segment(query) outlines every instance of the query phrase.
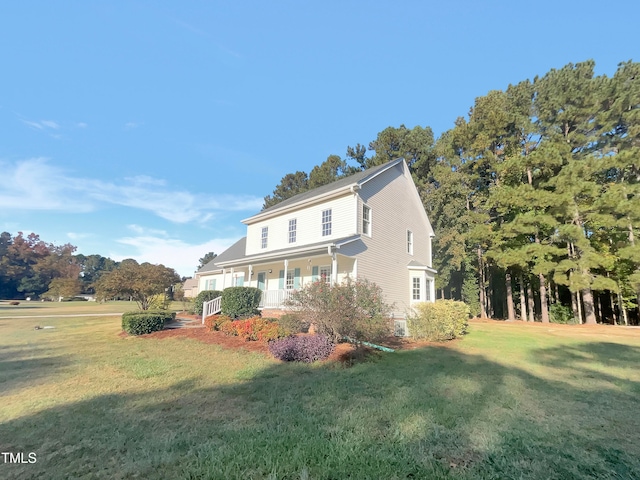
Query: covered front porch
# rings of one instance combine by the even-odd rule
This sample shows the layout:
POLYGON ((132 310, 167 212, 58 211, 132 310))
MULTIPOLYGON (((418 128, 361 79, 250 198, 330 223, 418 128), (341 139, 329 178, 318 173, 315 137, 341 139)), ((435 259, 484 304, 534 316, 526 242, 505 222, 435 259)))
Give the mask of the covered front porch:
POLYGON ((222 267, 218 274, 210 275, 206 288, 210 290, 223 290, 228 287, 235 286, 247 286, 259 288, 263 292, 260 304, 260 308, 282 309, 293 292, 312 282, 321 280, 331 284, 339 283, 348 277, 353 278, 357 277, 357 263, 356 259, 333 252, 313 255, 296 256, 222 267))

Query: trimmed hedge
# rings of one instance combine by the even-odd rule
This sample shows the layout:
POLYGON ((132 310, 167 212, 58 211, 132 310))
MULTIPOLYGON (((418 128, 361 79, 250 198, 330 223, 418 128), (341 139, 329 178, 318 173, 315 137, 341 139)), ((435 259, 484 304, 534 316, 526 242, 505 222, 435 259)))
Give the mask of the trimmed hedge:
POLYGON ((422 339, 432 341, 442 341, 454 339, 465 334, 467 330, 470 311, 469 306, 463 302, 448 300, 439 300, 434 303, 428 302, 424 302, 418 303, 413 306, 413 312, 407 316, 407 325, 409 330, 409 334, 414 340, 422 339))
POLYGON ((192 305, 193 313, 197 315, 202 315, 203 305, 205 302, 210 301, 222 295, 222 291, 212 290, 204 290, 197 295, 194 300, 192 305))
POLYGON ((296 361, 310 363, 315 361, 324 360, 330 356, 335 347, 334 343, 325 335, 305 335, 303 336, 291 336, 269 342, 269 350, 274 357, 283 361, 296 361))
POLYGON ((165 322, 169 322, 175 319, 175 313, 172 313, 164 311, 135 311, 131 312, 127 312, 122 315, 122 329, 130 335, 140 335, 150 333, 164 329, 165 322))
POLYGON ((253 287, 228 287, 222 293, 222 298, 221 313, 232 318, 244 318, 253 316, 259 314, 258 308, 262 293, 260 289, 253 287))
POLYGON ((223 315, 212 315, 205 318, 204 324, 208 331, 217 331, 221 330, 221 326, 226 323, 233 321, 231 318, 223 315))

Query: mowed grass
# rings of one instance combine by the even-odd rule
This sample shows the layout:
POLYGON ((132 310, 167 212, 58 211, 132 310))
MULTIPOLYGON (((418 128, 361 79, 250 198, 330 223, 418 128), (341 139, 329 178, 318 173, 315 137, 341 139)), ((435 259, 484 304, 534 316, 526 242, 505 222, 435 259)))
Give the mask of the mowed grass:
MULTIPOLYGON (((102 303, 85 301, 63 302, 46 302, 34 301, 28 302, 21 299, 19 305, 10 305, 8 300, 4 300, 0 302, 0 319, 8 317, 12 317, 45 316, 92 314, 120 313, 138 309, 137 304, 132 301, 111 301, 102 303)), ((182 310, 182 302, 172 302, 170 306, 170 310, 177 311, 182 310)))
POLYGON ((334 364, 308 365, 283 364, 263 356, 179 338, 124 338, 119 335, 120 317, 48 318, 53 329, 32 331, 32 319, 0 319, 0 452, 36 452, 36 464, 0 465, 0 478, 366 479, 494 478, 553 479, 584 478, 611 479, 640 478, 640 422, 637 412, 640 389, 640 337, 623 328, 603 331, 492 323, 473 323, 469 336, 448 346, 432 346, 376 356, 373 360, 347 369, 334 364))

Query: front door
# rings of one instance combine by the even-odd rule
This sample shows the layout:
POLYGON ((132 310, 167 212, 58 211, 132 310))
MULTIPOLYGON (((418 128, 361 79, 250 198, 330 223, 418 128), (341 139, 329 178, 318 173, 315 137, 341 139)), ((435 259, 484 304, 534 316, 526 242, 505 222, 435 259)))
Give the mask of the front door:
POLYGON ((266 289, 266 272, 259 272, 257 276, 257 286, 260 290, 265 291, 266 289))

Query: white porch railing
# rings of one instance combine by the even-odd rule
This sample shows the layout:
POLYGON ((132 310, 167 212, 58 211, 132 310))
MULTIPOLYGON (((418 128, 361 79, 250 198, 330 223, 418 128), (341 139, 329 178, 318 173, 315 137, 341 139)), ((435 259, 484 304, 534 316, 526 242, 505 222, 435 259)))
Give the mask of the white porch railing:
POLYGON ((295 290, 291 290, 280 289, 278 290, 271 290, 263 291, 259 306, 259 308, 282 308, 285 301, 290 298, 294 291, 295 290))
POLYGON ((215 299, 203 303, 202 322, 204 325, 204 319, 211 315, 217 314, 221 312, 221 297, 216 297, 215 299))

